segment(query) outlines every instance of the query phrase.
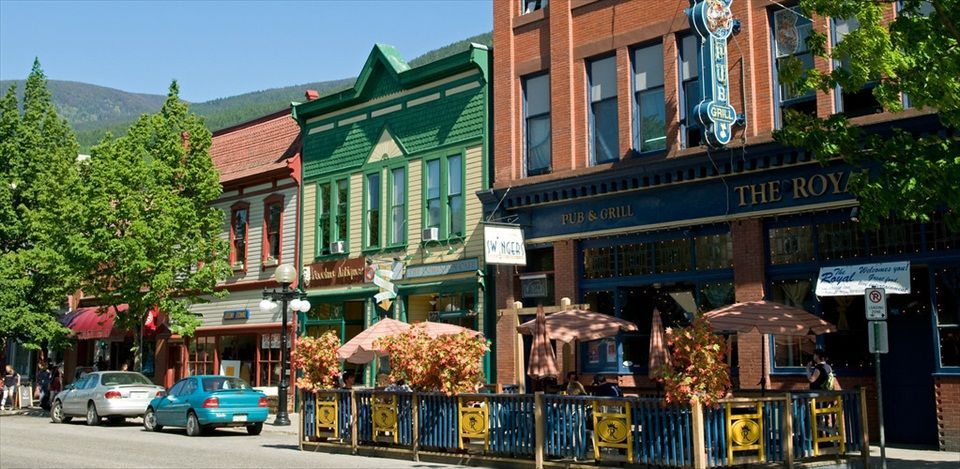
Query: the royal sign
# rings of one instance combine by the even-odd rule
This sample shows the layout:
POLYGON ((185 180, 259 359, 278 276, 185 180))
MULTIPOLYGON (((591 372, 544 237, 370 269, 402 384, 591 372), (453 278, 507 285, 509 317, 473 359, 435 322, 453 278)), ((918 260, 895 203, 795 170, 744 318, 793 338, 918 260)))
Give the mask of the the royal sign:
POLYGON ((732 126, 737 120, 736 112, 729 102, 730 88, 729 84, 727 38, 731 35, 735 22, 730 9, 732 0, 706 0, 696 2, 687 12, 692 27, 699 35, 701 39, 700 83, 703 93, 703 100, 693 109, 693 118, 700 124, 707 142, 711 147, 722 147, 728 144, 732 137, 732 126))

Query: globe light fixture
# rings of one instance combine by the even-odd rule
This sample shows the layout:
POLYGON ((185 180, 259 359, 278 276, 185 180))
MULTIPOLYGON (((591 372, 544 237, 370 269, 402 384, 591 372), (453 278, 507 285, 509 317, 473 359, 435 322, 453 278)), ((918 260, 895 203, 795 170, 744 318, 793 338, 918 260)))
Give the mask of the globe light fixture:
POLYGON ((303 312, 309 311, 311 305, 305 298, 305 292, 290 289, 290 285, 297 280, 297 269, 289 264, 282 264, 275 269, 274 278, 281 286, 281 290, 263 291, 263 300, 259 303, 260 311, 265 314, 275 313, 279 307, 282 316, 280 353, 281 363, 281 375, 278 390, 278 408, 274 426, 290 426, 290 421, 287 410, 287 398, 289 385, 288 348, 287 341, 288 331, 288 311, 303 312))

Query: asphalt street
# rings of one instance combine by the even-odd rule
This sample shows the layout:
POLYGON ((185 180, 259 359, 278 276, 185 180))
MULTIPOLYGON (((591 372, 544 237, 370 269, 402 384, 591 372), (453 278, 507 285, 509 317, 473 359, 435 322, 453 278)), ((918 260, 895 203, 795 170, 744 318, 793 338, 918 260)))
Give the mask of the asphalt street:
POLYGON ((440 464, 298 451, 296 435, 266 431, 258 436, 248 436, 245 430, 222 429, 201 437, 188 437, 182 429, 165 429, 160 433, 146 432, 138 419, 116 426, 104 425, 89 428, 81 418, 67 424, 53 424, 47 417, 16 415, 8 415, 0 418, 0 469, 52 467, 71 468, 91 467, 102 468, 182 468, 186 467, 209 468, 255 468, 259 467, 294 468, 436 468, 457 467, 440 464))

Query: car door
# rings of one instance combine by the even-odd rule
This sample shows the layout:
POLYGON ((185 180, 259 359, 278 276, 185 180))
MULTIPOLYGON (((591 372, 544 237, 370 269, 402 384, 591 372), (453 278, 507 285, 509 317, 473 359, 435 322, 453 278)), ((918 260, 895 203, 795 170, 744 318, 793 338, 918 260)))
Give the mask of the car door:
POLYGON ((94 399, 95 389, 100 385, 100 373, 87 374, 87 379, 85 382, 83 387, 79 389, 76 395, 76 401, 75 403, 78 414, 85 414, 87 408, 87 404, 89 401, 94 399))
POLYGON ((172 412, 176 422, 172 425, 179 426, 186 426, 187 414, 191 407, 197 390, 197 378, 190 378, 184 382, 184 386, 180 391, 178 398, 175 404, 175 408, 172 412))
POLYGON ((80 390, 85 384, 87 380, 87 376, 80 378, 73 383, 68 390, 64 391, 59 397, 61 402, 64 414, 69 415, 73 415, 77 414, 77 395, 80 390))
POLYGON ((174 418, 172 414, 173 410, 178 399, 177 395, 180 393, 187 379, 184 379, 174 384, 163 398, 158 401, 155 411, 156 416, 160 425, 174 425, 174 418))

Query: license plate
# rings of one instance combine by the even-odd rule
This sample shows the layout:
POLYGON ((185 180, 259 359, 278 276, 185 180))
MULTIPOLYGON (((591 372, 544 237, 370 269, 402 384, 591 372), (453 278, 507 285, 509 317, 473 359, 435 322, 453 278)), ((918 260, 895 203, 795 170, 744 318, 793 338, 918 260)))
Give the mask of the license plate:
POLYGON ((233 415, 232 420, 234 422, 246 422, 247 420, 247 415, 243 414, 238 414, 240 415, 233 415))
POLYGON ((147 393, 142 391, 140 392, 130 392, 130 398, 135 399, 143 399, 147 397, 147 393))

